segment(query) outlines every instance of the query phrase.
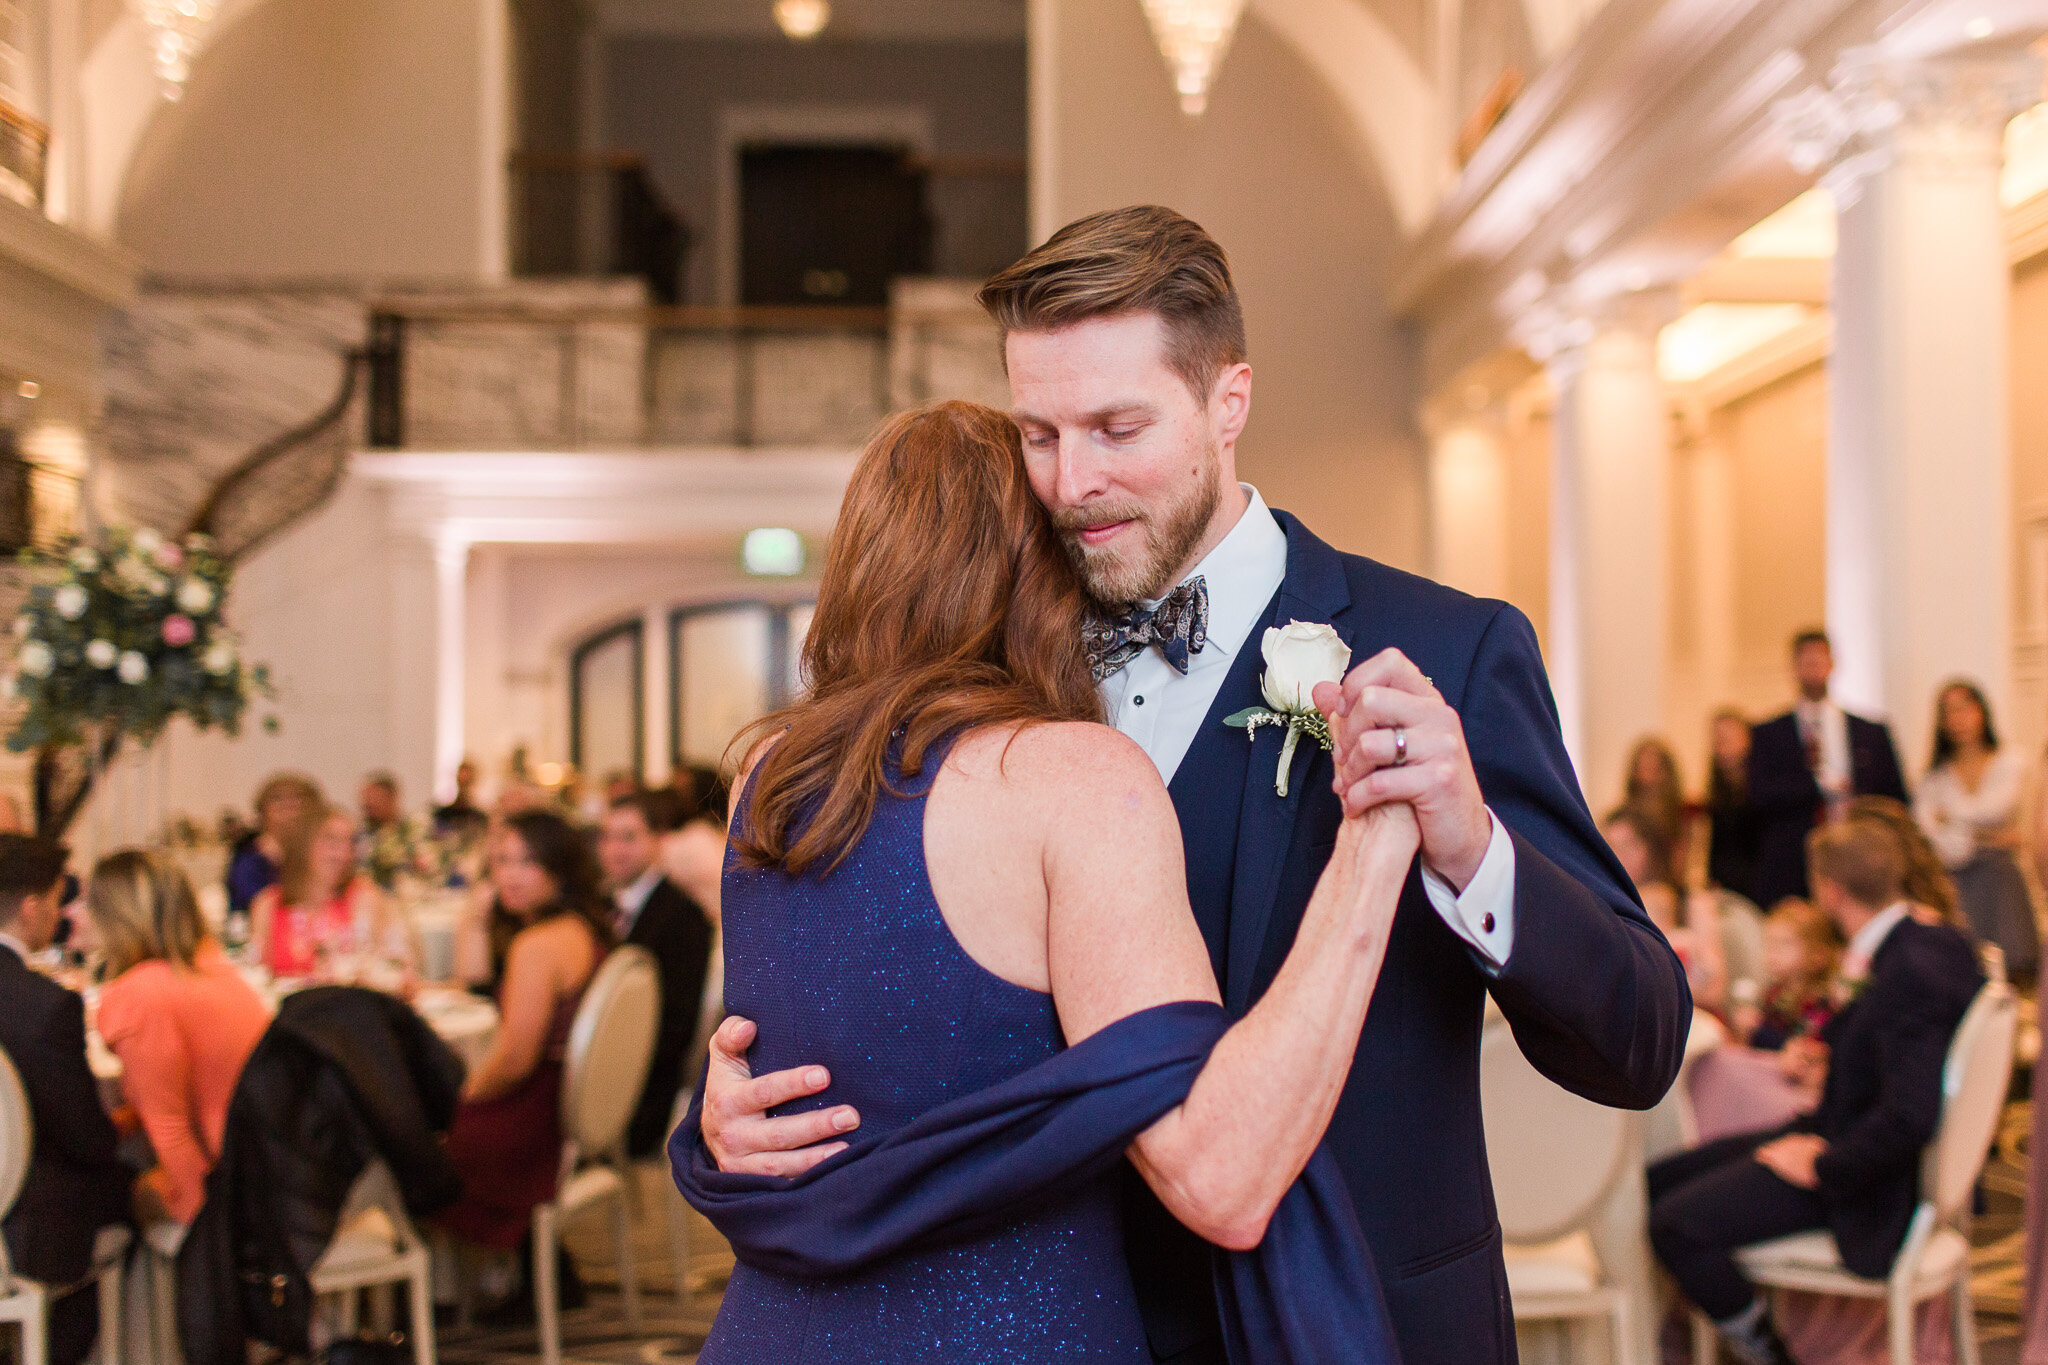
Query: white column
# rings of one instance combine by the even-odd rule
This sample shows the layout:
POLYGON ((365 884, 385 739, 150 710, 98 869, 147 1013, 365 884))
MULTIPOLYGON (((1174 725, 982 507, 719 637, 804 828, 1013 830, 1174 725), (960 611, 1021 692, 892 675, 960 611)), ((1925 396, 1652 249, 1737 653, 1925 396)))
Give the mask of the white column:
POLYGON ((453 799, 455 772, 464 754, 465 685, 468 541, 444 534, 433 545, 436 589, 436 651, 434 681, 433 790, 439 800, 453 799))
POLYGON ((1549 662, 1567 745, 1589 799, 1598 810, 1619 797, 1627 748, 1638 736, 1664 730, 1668 629, 1669 411, 1656 363, 1656 334, 1670 307, 1662 298, 1646 299, 1584 327, 1548 359, 1554 393, 1549 662))
POLYGON ((1429 473, 1432 576, 1444 583, 1477 596, 1499 598, 1507 595, 1509 514, 1507 458, 1496 409, 1484 406, 1441 421, 1427 422, 1432 438, 1429 473))
POLYGON ((644 769, 644 779, 649 786, 658 786, 666 782, 671 774, 670 697, 671 690, 670 671, 671 658, 668 635, 668 609, 663 603, 647 607, 642 616, 644 769))
POLYGON ((2041 64, 2027 56, 1954 57, 1905 63, 1859 49, 1837 66, 1829 88, 1784 107, 1797 162, 1829 167, 1823 181, 1837 199, 1838 237, 1831 296, 1835 319, 1830 375, 1827 524, 1827 620, 1837 656, 1836 694, 1846 706, 1891 717, 1908 763, 1926 750, 1934 691, 1943 679, 1960 674, 1980 680, 1996 704, 2011 697, 2011 510, 2008 375, 2009 262, 1998 188, 2004 124, 2041 97, 2041 64))

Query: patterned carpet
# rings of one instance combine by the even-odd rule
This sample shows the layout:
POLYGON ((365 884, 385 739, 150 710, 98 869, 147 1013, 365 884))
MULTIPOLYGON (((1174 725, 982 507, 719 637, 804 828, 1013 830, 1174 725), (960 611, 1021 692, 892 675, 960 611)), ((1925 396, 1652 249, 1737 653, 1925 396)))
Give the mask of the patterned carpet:
MULTIPOLYGON (((564 1358, 568 1365, 690 1365, 705 1338, 733 1264, 731 1253, 717 1233, 694 1211, 689 1212, 689 1297, 679 1308, 671 1288, 674 1280, 665 1211, 664 1170, 643 1169, 644 1208, 651 1213, 636 1228, 636 1250, 642 1287, 643 1320, 637 1332, 626 1324, 606 1220, 600 1215, 570 1229, 569 1241, 590 1291, 587 1307, 564 1316, 564 1358)), ((1974 1284, 1984 1365, 2016 1365, 2023 1237, 2024 1159, 2030 1109, 2019 1101, 2010 1106, 1997 1148, 1983 1180, 1984 1206, 1975 1228, 1974 1284)), ((533 1330, 502 1331, 445 1328, 439 1338, 444 1365, 526 1365, 539 1359, 533 1330)))

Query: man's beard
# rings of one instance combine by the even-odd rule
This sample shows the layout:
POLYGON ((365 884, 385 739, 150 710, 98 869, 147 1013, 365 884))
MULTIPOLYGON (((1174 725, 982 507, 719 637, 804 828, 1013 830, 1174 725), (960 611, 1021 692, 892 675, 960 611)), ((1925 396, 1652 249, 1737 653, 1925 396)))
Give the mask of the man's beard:
POLYGON ((1183 498, 1156 516, 1138 503, 1097 503, 1083 510, 1062 511, 1053 515, 1060 542, 1093 599, 1104 609, 1117 610, 1136 602, 1160 599, 1172 588, 1181 569, 1206 532, 1220 503, 1220 460, 1213 446, 1207 453, 1199 479, 1183 498), (1092 548, 1083 543, 1079 533, 1083 527, 1118 521, 1134 522, 1144 541, 1137 549, 1092 548))

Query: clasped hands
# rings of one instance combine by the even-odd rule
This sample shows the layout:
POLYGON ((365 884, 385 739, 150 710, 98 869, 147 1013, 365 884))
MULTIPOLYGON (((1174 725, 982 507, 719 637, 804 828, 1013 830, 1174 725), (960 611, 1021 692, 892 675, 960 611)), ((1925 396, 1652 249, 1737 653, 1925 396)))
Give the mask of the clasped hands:
MULTIPOLYGON (((1391 647, 1353 668, 1341 683, 1319 683, 1313 698, 1328 720, 1333 743, 1334 789, 1350 817, 1381 806, 1405 802, 1415 811, 1424 864, 1461 892, 1479 870, 1492 838, 1492 820, 1478 786, 1459 716, 1410 659, 1391 647)), ((757 1032, 751 1020, 728 1017, 711 1038, 701 1130, 707 1146, 723 1172, 789 1177, 797 1175, 844 1149, 861 1118, 849 1104, 773 1118, 768 1111, 826 1089, 831 1079, 824 1066, 799 1067, 754 1078, 745 1054, 757 1032)))

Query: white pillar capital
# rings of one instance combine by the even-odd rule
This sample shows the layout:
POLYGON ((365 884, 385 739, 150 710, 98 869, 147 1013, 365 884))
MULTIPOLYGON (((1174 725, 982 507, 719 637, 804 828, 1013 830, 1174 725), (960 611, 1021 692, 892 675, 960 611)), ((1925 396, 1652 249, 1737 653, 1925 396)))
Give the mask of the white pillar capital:
POLYGON ((1779 102, 1775 114, 1793 165, 1804 172, 1822 171, 1822 182, 1841 202, 1853 202, 1870 176, 1902 160, 1930 170, 1953 169, 1966 174, 1998 166, 2006 123, 2043 98, 2042 60, 2030 53, 1954 54, 1905 60, 1866 46, 1845 52, 1825 87, 1814 87, 1779 102))

